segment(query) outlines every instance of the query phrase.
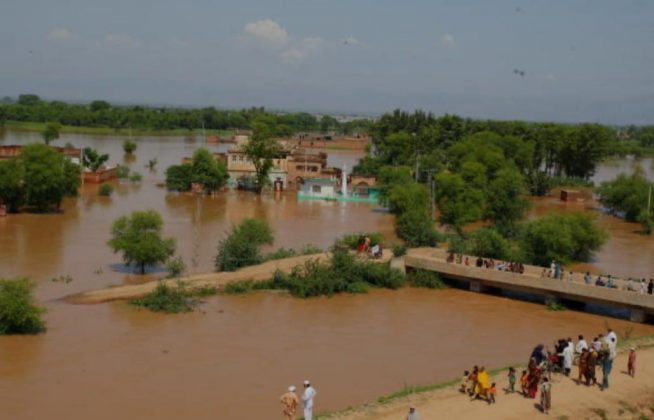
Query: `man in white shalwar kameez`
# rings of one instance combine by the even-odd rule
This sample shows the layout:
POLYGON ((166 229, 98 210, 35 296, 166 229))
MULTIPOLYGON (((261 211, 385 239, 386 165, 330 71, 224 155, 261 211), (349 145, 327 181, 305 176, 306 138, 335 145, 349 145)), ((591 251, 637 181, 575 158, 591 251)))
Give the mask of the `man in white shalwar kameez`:
POLYGON ((304 387, 305 389, 302 398, 304 409, 304 420, 312 420, 313 402, 314 397, 317 393, 315 389, 313 388, 308 380, 304 380, 304 387))
POLYGON ((563 365, 565 372, 565 376, 569 376, 572 367, 574 354, 574 345, 570 339, 567 345, 559 356, 563 357, 563 365))

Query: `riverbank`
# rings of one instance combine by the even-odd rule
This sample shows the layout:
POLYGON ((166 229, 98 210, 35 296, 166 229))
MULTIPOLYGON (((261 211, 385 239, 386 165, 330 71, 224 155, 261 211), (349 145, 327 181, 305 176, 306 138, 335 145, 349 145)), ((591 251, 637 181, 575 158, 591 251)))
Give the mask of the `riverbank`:
MULTIPOLYGON (((570 378, 555 373, 552 382, 552 407, 549 417, 562 420, 577 418, 624 419, 645 419, 654 418, 654 382, 650 380, 654 374, 654 335, 622 341, 610 378, 610 387, 603 392, 597 387, 588 387, 576 383, 578 369, 574 366, 570 378), (632 345, 637 347, 636 377, 632 378, 626 374, 628 348, 632 345)), ((317 419, 346 420, 355 420, 366 419, 385 420, 404 418, 409 406, 414 406, 422 419, 468 419, 473 418, 522 419, 541 414, 535 406, 538 400, 527 399, 517 394, 506 394, 503 390, 507 385, 507 368, 491 371, 491 382, 496 382, 498 391, 497 403, 491 406, 482 401, 471 401, 457 390, 461 379, 456 379, 443 383, 418 387, 408 387, 395 393, 381 397, 375 402, 337 412, 320 414, 317 419)), ((479 361, 471 361, 471 366, 479 361)), ((598 378, 602 377, 599 369, 598 378)))
MULTIPOLYGON (((87 134, 96 135, 115 135, 126 136, 130 135, 137 136, 190 136, 203 135, 205 132, 201 129, 168 129, 164 130, 141 128, 132 128, 130 133, 130 128, 95 127, 62 125, 60 129, 61 133, 87 134)), ((4 126, 5 128, 18 131, 24 131, 39 132, 44 130, 46 123, 39 122, 5 121, 4 126)), ((234 135, 234 130, 213 130, 207 129, 205 134, 210 135, 230 137, 234 135)))

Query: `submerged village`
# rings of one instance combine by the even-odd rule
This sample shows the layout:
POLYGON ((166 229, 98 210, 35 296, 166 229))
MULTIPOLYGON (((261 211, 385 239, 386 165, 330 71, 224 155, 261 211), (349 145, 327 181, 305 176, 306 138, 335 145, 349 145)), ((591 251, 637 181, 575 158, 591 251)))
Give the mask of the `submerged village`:
MULTIPOLYGON (((654 305, 651 263, 652 243, 646 220, 630 222, 624 193, 648 199, 652 163, 649 157, 633 157, 649 149, 636 132, 594 125, 562 126, 466 120, 459 117, 397 112, 364 122, 355 131, 334 119, 332 130, 302 131, 280 136, 277 116, 260 111, 246 127, 190 129, 185 135, 134 135, 132 127, 107 134, 47 123, 37 132, 14 120, 6 120, 0 150, 3 294, 3 354, 9 361, 2 382, 16 389, 11 405, 18 418, 37 418, 54 409, 64 417, 72 415, 62 391, 75 389, 100 407, 119 403, 138 388, 149 392, 125 408, 125 415, 139 417, 145 401, 173 393, 207 399, 189 410, 202 419, 218 405, 225 418, 301 418, 342 418, 436 418, 443 412, 453 419, 485 414, 486 402, 520 412, 535 410, 519 398, 536 400, 539 411, 577 412, 557 392, 589 395, 592 401, 616 390, 638 396, 643 383, 614 371, 606 363, 625 363, 623 349, 647 349, 654 305), (483 349, 464 352, 429 369, 418 368, 432 363, 430 353, 454 352, 460 342, 477 342, 469 323, 481 322, 495 332, 497 350, 517 332, 525 344, 490 356, 483 349), (400 344, 417 333, 425 350, 393 366, 416 368, 409 377, 390 366, 387 357, 403 351, 400 344), (586 147, 603 147, 603 154, 580 159, 564 148, 550 155, 548 140, 561 136, 586 147), (142 378, 109 397, 78 386, 89 380, 108 386, 136 369, 142 378), (31 407, 24 396, 53 382, 64 383, 56 398, 31 407), (187 381, 214 382, 233 400, 213 399, 187 381), (238 414, 250 386, 262 387, 257 396, 262 402, 238 414), (338 385, 344 377, 358 384, 356 393, 341 393, 338 385), (439 384, 467 370, 460 389, 439 384), (518 361, 506 384, 503 370, 479 373, 518 361), (282 363, 289 355, 303 367, 301 372, 282 363), (396 393, 398 377, 416 384, 396 393), (438 340, 439 329, 455 335, 451 341, 438 340), (132 350, 101 354, 108 345, 132 350), (521 378, 523 352, 532 354, 521 378), (577 369, 580 383, 604 393, 576 388, 577 369), (171 385, 170 373, 185 372, 171 385), (37 344, 41 337, 55 338, 47 344, 37 344), (308 332, 311 352, 303 350, 308 332), (377 404, 366 402, 386 392, 377 404), (48 351, 34 354, 35 344, 48 351), (460 131, 446 134, 453 123, 460 131), (445 403, 461 391, 456 403, 445 403), (17 298, 22 306, 8 305, 17 298), (76 329, 66 326, 74 318, 76 329)), ((6 104, 3 112, 49 108, 47 101, 28 105, 6 104)), ((92 105, 68 105, 96 116, 92 105)), ((177 418, 164 407, 153 411, 164 418, 177 418)), ((108 113, 135 112, 106 104, 108 113)), ((626 199, 649 212, 648 202, 626 199)))
POLYGON ((654 127, 652 26, 654 2, 488 2, 283 2, 241 1, 191 2, 43 2, 7 1, 0 16, 0 173, 0 420, 206 420, 416 420, 521 419, 654 420, 654 127))

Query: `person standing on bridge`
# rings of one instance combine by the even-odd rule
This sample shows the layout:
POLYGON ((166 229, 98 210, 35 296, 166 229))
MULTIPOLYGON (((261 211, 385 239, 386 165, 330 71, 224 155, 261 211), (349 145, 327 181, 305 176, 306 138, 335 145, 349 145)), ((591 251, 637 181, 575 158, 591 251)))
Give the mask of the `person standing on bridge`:
POLYGON ((652 295, 654 292, 654 279, 650 278, 648 286, 647 285, 647 290, 648 294, 652 295))
POLYGON ((315 389, 311 385, 309 380, 304 380, 304 392, 302 397, 304 409, 304 420, 312 420, 313 406, 313 400, 317 393, 315 389))
POLYGON ((641 279, 640 288, 640 294, 644 294, 646 293, 647 285, 645 279, 641 279))

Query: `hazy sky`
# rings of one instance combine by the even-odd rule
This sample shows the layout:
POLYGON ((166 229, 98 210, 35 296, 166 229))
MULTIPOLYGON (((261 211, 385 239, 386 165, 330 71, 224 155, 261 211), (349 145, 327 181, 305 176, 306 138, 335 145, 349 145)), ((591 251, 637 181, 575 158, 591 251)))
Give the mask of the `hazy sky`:
POLYGON ((264 106, 276 109, 378 113, 398 107, 408 109, 423 108, 439 114, 449 112, 471 117, 542 120, 654 123, 654 0, 451 0, 173 0, 0 0, 0 96, 32 92, 47 98, 75 100, 105 99, 116 102, 157 103, 227 107, 264 106))

